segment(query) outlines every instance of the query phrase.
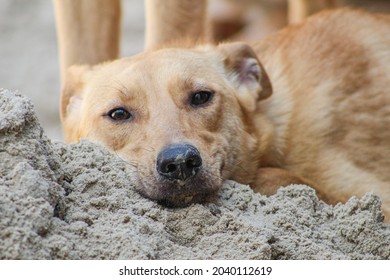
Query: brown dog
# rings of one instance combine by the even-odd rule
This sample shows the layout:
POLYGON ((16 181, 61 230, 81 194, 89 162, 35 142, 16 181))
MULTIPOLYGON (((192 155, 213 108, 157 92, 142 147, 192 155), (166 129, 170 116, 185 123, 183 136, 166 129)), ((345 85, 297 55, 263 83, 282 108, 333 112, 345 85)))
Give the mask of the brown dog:
POLYGON ((169 48, 147 52, 94 67, 83 66, 71 68, 62 95, 62 119, 67 141, 77 141, 82 137, 101 143, 131 163, 139 191, 152 199, 179 206, 203 200, 218 189, 224 180, 231 179, 250 185, 257 191, 271 194, 281 185, 304 182, 316 188, 327 202, 344 201, 352 195, 360 196, 371 190, 382 197, 385 214, 390 214, 390 17, 344 9, 333 12, 325 12, 311 18, 301 25, 289 27, 251 47, 242 43, 200 46, 192 48, 169 48))

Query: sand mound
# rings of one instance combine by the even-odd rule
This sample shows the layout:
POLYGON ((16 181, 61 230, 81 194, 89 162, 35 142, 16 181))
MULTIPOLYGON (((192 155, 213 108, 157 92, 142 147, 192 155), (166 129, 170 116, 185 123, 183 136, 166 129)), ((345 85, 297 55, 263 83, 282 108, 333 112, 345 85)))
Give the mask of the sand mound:
POLYGON ((332 207, 318 200, 312 189, 306 186, 290 186, 280 190, 275 196, 267 197, 253 193, 250 188, 231 181, 225 183, 219 194, 217 202, 204 205, 195 205, 182 209, 168 209, 140 196, 134 189, 126 171, 128 164, 98 145, 85 141, 72 145, 51 142, 44 134, 36 118, 31 101, 19 94, 2 89, 0 98, 0 259, 390 259, 390 225, 383 223, 383 216, 380 210, 380 200, 374 194, 367 194, 362 199, 353 198, 347 203, 332 207))

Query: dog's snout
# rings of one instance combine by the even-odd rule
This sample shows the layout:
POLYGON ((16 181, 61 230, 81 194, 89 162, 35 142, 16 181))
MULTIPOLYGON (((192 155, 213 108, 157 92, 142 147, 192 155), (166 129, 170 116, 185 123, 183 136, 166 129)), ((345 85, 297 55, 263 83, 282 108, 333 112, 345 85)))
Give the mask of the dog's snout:
POLYGON ((189 178, 193 177, 197 174, 200 169, 202 165, 202 159, 198 150, 194 146, 187 144, 173 144, 163 149, 159 154, 157 158, 157 165, 156 167, 159 174, 166 178, 170 180, 180 180, 184 181, 189 178))

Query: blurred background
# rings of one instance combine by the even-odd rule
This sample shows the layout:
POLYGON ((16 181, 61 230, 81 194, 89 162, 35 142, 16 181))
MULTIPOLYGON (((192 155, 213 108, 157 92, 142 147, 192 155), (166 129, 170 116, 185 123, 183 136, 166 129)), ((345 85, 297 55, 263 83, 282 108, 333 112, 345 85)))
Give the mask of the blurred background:
MULTIPOLYGON (((59 97, 60 91, 59 68, 53 4, 51 0, 0 0, 0 87, 12 90, 17 90, 26 95, 33 101, 38 117, 47 135, 54 140, 62 140, 62 131, 59 120, 59 97)), ((122 42, 122 56, 129 56, 142 51, 144 43, 144 0, 124 0, 122 7, 123 11, 122 26, 123 35, 122 42)))
MULTIPOLYGON (((54 140, 62 140, 62 133, 59 118, 58 108, 60 88, 58 57, 53 6, 52 0, 0 0, 0 87, 12 90, 17 90, 26 95, 33 101, 38 117, 47 135, 54 140)), ((284 26, 287 22, 285 0, 210 0, 210 7, 211 21, 215 36, 219 40, 230 38, 237 40, 247 39, 256 40, 284 26)), ((121 56, 130 56, 143 50, 144 42, 144 0, 123 0, 121 56)), ((390 0, 341 0, 343 4, 354 5, 378 12, 388 12, 390 8, 390 0)))

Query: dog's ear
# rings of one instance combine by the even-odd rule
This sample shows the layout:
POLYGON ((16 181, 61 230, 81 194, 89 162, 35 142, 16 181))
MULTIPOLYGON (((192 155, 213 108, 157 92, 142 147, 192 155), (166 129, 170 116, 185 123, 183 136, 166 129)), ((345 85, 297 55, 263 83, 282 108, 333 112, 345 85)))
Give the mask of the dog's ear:
POLYGON ((86 65, 76 65, 70 67, 67 71, 63 88, 61 93, 60 102, 60 107, 61 109, 60 114, 62 120, 66 119, 78 106, 77 103, 81 102, 83 93, 84 85, 84 80, 86 73, 90 71, 90 67, 86 65))
POLYGON ((256 108, 258 101, 269 97, 272 93, 272 88, 271 83, 267 74, 252 48, 246 44, 242 43, 228 43, 219 45, 219 47, 224 57, 224 64, 229 76, 229 80, 232 82, 236 89, 237 98, 243 108, 252 113, 256 108))
POLYGON ((75 129, 76 125, 74 123, 80 120, 81 106, 83 98, 85 78, 87 74, 90 70, 90 66, 84 65, 76 65, 69 68, 66 74, 64 83, 60 98, 60 113, 61 121, 63 125, 66 141, 74 141, 75 129))

